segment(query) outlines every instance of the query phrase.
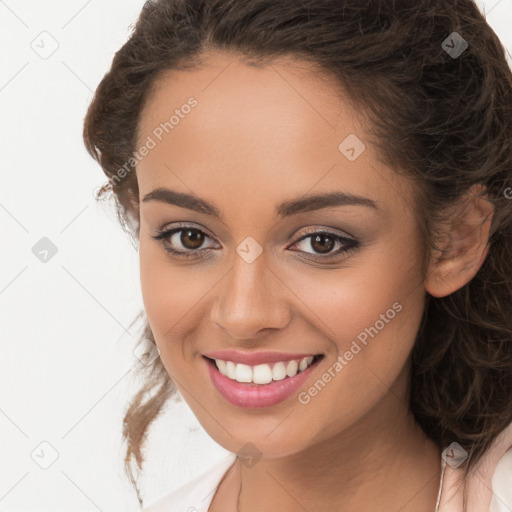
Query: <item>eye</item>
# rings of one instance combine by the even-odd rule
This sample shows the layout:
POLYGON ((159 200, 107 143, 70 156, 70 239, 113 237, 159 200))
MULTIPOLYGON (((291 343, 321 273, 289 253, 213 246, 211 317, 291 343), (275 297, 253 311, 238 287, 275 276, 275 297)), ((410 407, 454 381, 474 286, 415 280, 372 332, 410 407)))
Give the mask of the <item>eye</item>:
POLYGON ((302 252, 312 256, 303 256, 307 259, 320 260, 332 259, 357 248, 360 244, 357 240, 328 231, 323 230, 311 232, 302 237, 290 247, 296 247, 302 245, 302 252), (313 252, 308 252, 306 248, 311 248, 313 252), (332 251, 338 244, 338 250, 332 251))
MULTIPOLYGON (((151 237, 156 240, 161 240, 165 251, 171 254, 175 257, 188 259, 193 258, 199 259, 205 257, 204 253, 210 253, 212 247, 201 248, 206 240, 214 240, 202 230, 189 225, 185 225, 166 230, 159 230, 157 235, 151 237)), ((303 258, 313 260, 328 260, 336 258, 343 254, 355 249, 359 246, 359 242, 352 238, 324 230, 317 230, 306 234, 291 245, 292 248, 302 245, 302 249, 298 252, 304 253, 303 258), (305 249, 309 248, 314 252, 309 252, 305 249), (338 246, 337 250, 333 252, 333 249, 338 246)))
POLYGON ((166 251, 179 258, 201 258, 198 253, 211 251, 211 247, 199 249, 204 243, 206 239, 212 239, 203 230, 189 226, 182 226, 167 230, 159 230, 157 235, 151 237, 156 240, 161 240, 163 246, 166 251))

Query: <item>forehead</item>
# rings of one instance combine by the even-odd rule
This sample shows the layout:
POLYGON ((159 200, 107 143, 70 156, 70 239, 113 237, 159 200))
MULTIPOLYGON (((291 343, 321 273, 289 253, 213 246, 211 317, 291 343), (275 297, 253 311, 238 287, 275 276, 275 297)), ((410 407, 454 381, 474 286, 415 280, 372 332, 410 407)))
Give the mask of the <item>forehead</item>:
POLYGON ((201 64, 190 70, 167 70, 157 80, 139 120, 138 147, 150 138, 156 144, 137 165, 137 176, 141 197, 157 186, 173 186, 206 197, 228 194, 231 190, 252 192, 246 199, 257 196, 274 197, 276 203, 286 195, 294 196, 306 193, 313 187, 323 190, 345 188, 352 194, 362 194, 377 187, 385 174, 385 181, 396 180, 378 161, 366 139, 362 118, 331 77, 319 72, 312 64, 292 58, 282 58, 262 67, 248 65, 237 56, 221 53, 214 53, 203 59, 201 64), (366 146, 357 160, 350 161, 339 147, 348 136, 355 136, 366 146))
POLYGON ((301 60, 293 56, 275 58, 266 64, 259 64, 245 60, 239 55, 217 51, 211 51, 193 60, 186 68, 166 70, 160 73, 152 85, 152 90, 142 114, 139 126, 148 128, 147 123, 158 121, 161 116, 155 116, 155 110, 163 109, 172 113, 174 105, 178 109, 191 95, 200 100, 206 113, 207 106, 220 108, 224 110, 248 113, 252 105, 257 104, 259 109, 266 110, 280 106, 284 112, 294 113, 299 117, 317 114, 327 125, 336 123, 336 119, 343 111, 343 116, 353 113, 347 107, 348 99, 337 85, 333 77, 320 70, 316 64, 301 60), (344 99, 340 104, 339 97, 344 99))

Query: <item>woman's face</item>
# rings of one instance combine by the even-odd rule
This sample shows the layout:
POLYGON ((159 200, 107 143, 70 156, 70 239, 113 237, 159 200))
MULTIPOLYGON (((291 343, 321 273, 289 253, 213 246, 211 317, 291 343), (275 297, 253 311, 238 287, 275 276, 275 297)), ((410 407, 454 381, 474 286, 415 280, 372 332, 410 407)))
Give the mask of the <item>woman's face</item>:
POLYGON ((282 59, 262 69, 242 64, 237 58, 218 53, 196 70, 166 72, 140 118, 137 148, 145 155, 136 168, 140 194, 140 271, 144 307, 165 367, 203 427, 220 444, 234 453, 250 442, 269 458, 296 453, 343 432, 363 432, 371 417, 374 430, 396 421, 397 407, 406 407, 408 359, 421 319, 425 295, 422 271, 422 245, 412 209, 412 183, 380 163, 366 138, 356 110, 306 64, 282 59), (315 355, 312 366, 298 373, 292 360, 315 355), (163 239, 154 239, 160 232, 181 228, 163 239), (213 365, 213 355, 225 362, 218 363, 225 376, 213 365), (188 254, 189 258, 168 253, 165 248, 188 254), (313 198, 338 193, 337 200, 313 198))

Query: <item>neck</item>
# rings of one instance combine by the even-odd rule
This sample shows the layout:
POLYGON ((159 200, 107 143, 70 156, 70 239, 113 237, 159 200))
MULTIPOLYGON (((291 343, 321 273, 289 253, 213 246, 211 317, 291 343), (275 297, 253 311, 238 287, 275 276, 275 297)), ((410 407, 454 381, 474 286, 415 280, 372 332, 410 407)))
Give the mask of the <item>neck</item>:
POLYGON ((384 398, 359 421, 336 435, 312 445, 305 450, 283 457, 271 459, 263 458, 250 468, 237 461, 234 468, 232 480, 239 489, 238 512, 269 512, 277 509, 283 512, 294 512, 308 510, 399 510, 403 512, 434 512, 437 498, 441 473, 441 450, 422 432, 409 411, 405 392, 401 399, 394 389, 390 389, 384 398))

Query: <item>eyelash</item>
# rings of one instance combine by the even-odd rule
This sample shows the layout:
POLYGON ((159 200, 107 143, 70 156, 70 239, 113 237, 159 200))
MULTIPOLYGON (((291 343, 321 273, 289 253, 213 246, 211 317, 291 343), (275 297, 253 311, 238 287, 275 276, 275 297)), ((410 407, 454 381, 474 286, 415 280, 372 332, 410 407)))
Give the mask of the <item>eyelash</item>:
MULTIPOLYGON (((336 242, 344 244, 346 246, 333 253, 326 255, 320 255, 314 256, 309 253, 304 253, 311 255, 304 257, 305 259, 321 261, 331 260, 343 254, 346 254, 358 248, 360 243, 352 238, 342 236, 335 233, 323 230, 309 232, 294 242, 291 246, 297 245, 298 243, 315 235, 327 235, 336 242)), ((185 259, 198 258, 197 254, 200 252, 208 252, 212 250, 211 248, 180 251, 172 248, 165 243, 176 233, 184 231, 192 231, 196 233, 201 233, 210 239, 210 236, 200 229, 192 226, 181 226, 166 230, 158 230, 158 234, 151 237, 156 240, 161 240, 164 250, 175 257, 185 259)))

